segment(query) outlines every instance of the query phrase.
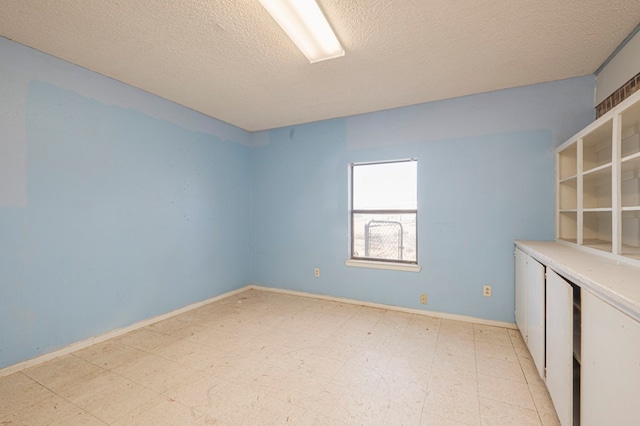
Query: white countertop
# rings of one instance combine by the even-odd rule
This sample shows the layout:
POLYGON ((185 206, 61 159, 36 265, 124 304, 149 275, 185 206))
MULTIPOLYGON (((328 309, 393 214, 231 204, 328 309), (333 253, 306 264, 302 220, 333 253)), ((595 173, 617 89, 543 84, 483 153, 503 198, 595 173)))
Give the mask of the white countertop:
POLYGON ((515 241, 516 246, 543 264, 549 267, 570 281, 605 301, 640 322, 640 267, 634 266, 604 257, 589 253, 562 243, 542 241, 515 241))

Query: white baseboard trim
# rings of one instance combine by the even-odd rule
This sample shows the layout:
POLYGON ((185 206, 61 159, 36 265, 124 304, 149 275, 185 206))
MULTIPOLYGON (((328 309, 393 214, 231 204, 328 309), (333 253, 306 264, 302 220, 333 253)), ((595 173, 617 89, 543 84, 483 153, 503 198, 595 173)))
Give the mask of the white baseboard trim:
POLYGON ((203 301, 197 302, 175 310, 158 316, 143 320, 122 328, 112 330, 100 335, 88 338, 78 342, 73 343, 64 347, 24 361, 0 369, 0 377, 2 377, 65 355, 87 347, 125 334, 152 324, 217 301, 226 298, 253 288, 250 284, 238 289, 230 291, 203 301))
POLYGON ((363 301, 352 299, 330 296, 277 288, 254 285, 249 285, 248 288, 253 289, 306 297, 364 306, 427 316, 473 323, 510 329, 518 329, 515 323, 504 322, 479 318, 468 316, 416 309, 363 301))
POLYGON ((127 333, 200 307, 251 289, 292 295, 377 308, 453 320, 468 322, 511 329, 517 329, 516 325, 512 323, 490 320, 468 316, 429 311, 344 298, 262 286, 251 284, 222 294, 175 310, 158 316, 143 320, 128 326, 110 331, 97 336, 91 337, 45 354, 0 369, 0 377, 6 376, 25 369, 104 341, 123 335, 127 333))

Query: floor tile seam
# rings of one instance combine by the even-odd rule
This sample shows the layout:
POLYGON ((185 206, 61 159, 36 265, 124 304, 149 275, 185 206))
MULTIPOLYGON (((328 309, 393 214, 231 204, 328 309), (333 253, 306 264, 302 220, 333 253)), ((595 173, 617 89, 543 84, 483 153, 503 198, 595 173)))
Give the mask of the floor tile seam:
MULTIPOLYGON (((536 415, 539 421, 539 425, 544 425, 544 422, 543 422, 539 412, 537 409, 533 409, 516 405, 508 403, 503 401, 499 401, 485 397, 482 397, 481 400, 490 401, 495 402, 522 410, 533 411, 536 415)), ((481 414, 482 412, 482 401, 479 402, 481 402, 480 406, 481 414)), ((481 416, 481 421, 486 416, 481 416)))
MULTIPOLYGON (((363 323, 367 325, 367 327, 363 327, 369 331, 373 330, 378 323, 379 323, 381 319, 379 316, 375 321, 371 322, 367 322, 365 317, 363 323)), ((364 318, 352 317, 345 322, 346 325, 349 321, 355 320, 362 321, 363 319, 364 318)))
MULTIPOLYGON (((263 394, 262 394, 274 399, 305 411, 310 410, 310 409, 304 407, 293 402, 292 401, 291 395, 288 395, 286 399, 269 393, 265 393, 263 394)), ((260 386, 255 390, 259 392, 261 391, 271 389, 267 387, 260 387, 260 386)), ((324 414, 322 413, 316 413, 319 414, 324 414)))
MULTIPOLYGON (((78 356, 78 357, 86 362, 91 363, 91 364, 104 370, 107 372, 111 372, 113 369, 118 368, 122 366, 127 364, 128 363, 123 364, 110 368, 106 368, 103 366, 97 363, 92 360, 85 359, 78 356)), ((135 349, 145 353, 147 355, 143 355, 141 356, 146 356, 150 354, 148 353, 139 349, 133 348, 135 349)), ((89 374, 85 376, 84 377, 90 376, 89 375, 89 374)))
POLYGON ((510 341, 509 343, 504 343, 500 341, 490 339, 482 338, 474 338, 474 342, 483 343, 485 343, 494 346, 498 346, 508 348, 514 348, 510 341))
MULTIPOLYGON (((232 379, 225 379, 218 383, 212 384, 207 384, 205 391, 208 401, 211 402, 211 395, 213 390, 217 390, 225 385, 237 386, 237 377, 232 379)), ((184 382, 179 384, 175 385, 164 392, 160 395, 171 398, 168 394, 184 384, 184 382)), ((184 405, 200 411, 208 415, 205 411, 202 411, 195 406, 191 406, 187 404, 178 398, 172 398, 184 405)), ((245 383, 252 391, 256 391, 256 385, 253 383, 245 383)), ((237 387, 232 390, 237 392, 237 387)), ((216 393, 214 391, 214 396, 216 393)))
MULTIPOLYGON (((201 349, 206 348, 212 348, 212 346, 204 344, 200 342, 193 339, 193 334, 188 336, 179 338, 174 342, 156 349, 157 350, 163 350, 173 345, 180 343, 186 343, 194 345, 201 349)), ((217 340, 221 343, 227 343, 228 339, 226 338, 221 338, 217 340)))
MULTIPOLYGON (((54 394, 42 400, 37 402, 43 402, 56 396, 64 400, 78 409, 91 416, 95 418, 101 422, 108 423, 97 416, 93 413, 88 410, 89 409, 84 408, 62 394, 55 391, 37 381, 32 379, 42 386, 54 394)), ((33 406, 35 404, 31 404, 29 407, 33 406)), ((88 376, 83 376, 86 377, 88 376)))
POLYGON ((446 384, 443 386, 439 386, 434 383, 434 387, 432 387, 430 382, 430 385, 426 392, 434 392, 439 395, 446 395, 450 396, 455 395, 465 395, 470 396, 479 397, 480 393, 479 394, 479 389, 468 391, 470 390, 461 390, 454 387, 447 386, 446 384))
MULTIPOLYGON (((516 357, 517 357, 520 368, 523 375, 528 388, 532 385, 529 380, 526 373, 525 368, 521 359, 520 360, 520 356, 516 353, 516 357)), ((538 374, 536 370, 535 374, 538 374)), ((532 397, 533 399, 533 395, 531 395, 532 397)))
POLYGON ((552 406, 554 411, 540 409, 536 403, 534 398, 534 404, 536 408, 535 412, 536 411, 540 417, 544 414, 548 414, 552 415, 557 416, 557 412, 556 414, 555 409, 552 402, 552 406))
POLYGON ((478 335, 498 335, 500 336, 509 335, 509 330, 513 330, 506 327, 499 326, 485 325, 477 323, 472 323, 473 325, 474 332, 477 332, 478 335))
POLYGON ((471 363, 472 361, 475 367, 475 360, 476 354, 474 346, 468 346, 464 345, 460 346, 452 346, 440 344, 433 349, 434 358, 433 362, 441 366, 448 364, 462 365, 471 363))
MULTIPOLYGON (((193 417, 194 412, 198 413, 200 415, 193 419, 195 420, 208 414, 198 410, 196 407, 186 404, 179 400, 171 397, 165 393, 161 393, 157 395, 157 396, 161 398, 164 398, 173 403, 176 403, 183 407, 188 409, 191 413, 193 417)), ((138 408, 142 407, 143 405, 147 403, 148 402, 146 402, 141 405, 138 408)), ((128 412, 130 413, 134 410, 130 411, 128 412)))
MULTIPOLYGON (((381 373, 381 378, 385 380, 384 381, 388 383, 387 377, 388 378, 393 375, 393 367, 391 363, 391 361, 395 358, 404 358, 402 357, 397 357, 394 352, 394 354, 385 368, 381 373), (391 374, 386 374, 389 373, 391 374)), ((430 380, 431 375, 431 371, 429 371, 428 370, 427 374, 430 380)), ((431 369, 432 365, 432 363, 430 363, 429 368, 429 370, 431 369)), ((408 359, 405 356, 404 359, 408 359)), ((413 367, 413 363, 411 366, 413 367)))
POLYGON ((492 393, 482 393, 481 395, 479 391, 479 398, 483 398, 498 402, 504 404, 516 407, 523 408, 535 411, 538 413, 538 417, 540 413, 535 403, 535 401, 530 393, 529 389, 527 387, 528 395, 530 396, 532 404, 534 408, 516 404, 495 398, 492 393))
MULTIPOLYGON (((534 375, 534 380, 542 380, 542 379, 538 373, 538 370, 535 365, 527 366, 522 361, 518 360, 520 363, 520 368, 521 368, 525 378, 527 378, 527 371, 528 372, 534 375)), ((529 380, 527 379, 527 383, 529 383, 529 380)))
MULTIPOLYGON (((193 366, 191 363, 181 361, 176 359, 170 358, 168 356, 160 354, 151 354, 163 359, 167 361, 173 362, 180 365, 184 367, 190 368, 197 371, 194 374, 197 372, 203 373, 207 373, 208 368, 210 367, 205 367, 201 368, 193 366)), ((179 357, 184 359, 184 356, 179 357)))
MULTIPOLYGON (((195 378, 197 379, 201 379, 205 377, 210 377, 215 379, 219 378, 205 370, 197 370, 191 374, 187 375, 184 379, 175 384, 172 385, 165 391, 159 393, 163 395, 180 386, 187 385, 188 382, 195 378)), ((228 378, 220 379, 220 384, 224 384, 232 382, 237 380, 241 377, 245 370, 240 370, 239 375, 232 378, 228 378)))
POLYGON ((553 412, 546 410, 541 410, 538 406, 538 402, 537 404, 536 399, 532 390, 532 387, 541 387, 543 388, 545 392, 547 392, 546 387, 534 385, 532 386, 528 386, 529 392, 530 390, 531 397, 533 401, 537 411, 539 415, 543 413, 552 414, 556 415, 557 417, 557 413, 555 410, 555 405, 553 404, 553 400, 550 400, 553 412))
MULTIPOLYGON (((104 343, 108 342, 112 340, 115 342, 128 347, 131 348, 150 354, 155 354, 149 350, 138 347, 119 340, 122 337, 127 335, 125 333, 125 335, 112 338, 99 343, 104 343)), ((151 350, 155 350, 163 348, 175 342, 172 342, 161 346, 157 348, 151 350)), ((167 337, 174 337, 172 336, 168 336, 151 330, 149 331, 153 331, 156 334, 167 337)), ((72 355, 75 351, 71 353, 72 355)))
POLYGON ((521 381, 513 380, 508 378, 496 376, 490 374, 482 373, 478 373, 478 377, 479 379, 481 375, 488 378, 506 381, 512 384, 519 385, 526 385, 528 389, 529 388, 529 384, 526 380, 526 375, 525 377, 525 381, 521 381))
POLYGON ((431 382, 434 376, 433 372, 435 363, 435 356, 437 352, 437 348, 441 337, 440 327, 442 320, 440 320, 438 329, 436 337, 436 341, 434 350, 432 351, 431 358, 432 358, 430 363, 428 375, 428 382, 427 384, 423 402, 422 403, 420 413, 420 424, 422 424, 424 413, 426 406, 428 393, 431 387, 431 382))
POLYGON ((520 360, 515 352, 503 351, 503 348, 507 349, 510 347, 504 346, 497 347, 494 345, 492 345, 488 348, 478 347, 476 344, 476 353, 481 357, 490 359, 503 360, 509 362, 516 363, 520 363, 520 360))
POLYGON ((458 332, 454 332, 450 330, 444 330, 440 329, 435 332, 442 334, 443 336, 447 336, 450 338, 454 338, 462 340, 475 340, 475 336, 473 334, 458 332))
POLYGON ((521 385, 525 385, 529 388, 529 385, 526 380, 526 376, 523 381, 515 380, 506 377, 493 374, 491 374, 484 372, 478 372, 478 374, 484 376, 489 377, 495 379, 505 380, 510 382, 511 383, 521 385))
MULTIPOLYGON (((217 347, 209 344, 199 342, 195 339, 192 339, 193 336, 190 336, 179 340, 186 340, 191 343, 199 345, 205 348, 210 348, 214 349, 217 347)), ((222 339, 222 342, 224 342, 229 339, 222 339)), ((221 343, 220 340, 219 343, 221 343)))
POLYGON ((513 333, 508 333, 513 346, 514 346, 514 349, 516 345, 516 341, 518 342, 517 345, 520 345, 521 343, 525 343, 524 340, 523 340, 519 330, 513 330, 512 329, 513 333), (520 335, 520 338, 518 338, 518 335, 520 335))
MULTIPOLYGON (((90 361, 84 359, 78 356, 73 352, 53 359, 47 362, 51 362, 55 360, 59 360, 60 358, 68 356, 72 356, 77 359, 84 362, 88 363, 103 371, 96 371, 85 374, 78 378, 74 379, 74 382, 78 380, 83 380, 94 374, 104 374, 109 372, 111 370, 105 369, 105 368, 90 361)), ((42 383, 37 379, 28 375, 27 371, 29 368, 23 370, 18 372, 50 391, 57 394, 57 392, 48 386, 42 383)), ((29 367, 32 368, 39 367, 45 364, 40 364, 39 366, 29 367)))
MULTIPOLYGON (((385 397, 382 398, 389 401, 391 401, 392 400, 391 395, 391 391, 389 390, 393 387, 387 378, 383 373, 378 384, 378 385, 374 391, 374 393, 383 392, 384 392, 385 397), (378 390, 381 386, 383 382, 386 386, 380 391, 378 390)), ((408 385, 413 385, 414 384, 418 382, 412 382, 408 385)), ((427 388, 425 386, 425 394, 427 388)))
MULTIPOLYGON (((179 402, 182 402, 178 400, 169 396, 169 393, 173 391, 179 387, 185 385, 186 381, 185 379, 185 381, 175 384, 171 386, 166 390, 165 391, 160 393, 160 395, 173 399, 179 402)), ((192 375, 188 377, 190 378, 194 377, 194 376, 199 373, 195 373, 192 375)), ((185 405, 187 404, 182 404, 185 405)))
MULTIPOLYGON (((61 398, 75 406, 78 406, 63 396, 59 394, 52 389, 48 387, 43 384, 20 371, 18 374, 22 374, 30 380, 31 380, 36 384, 47 390, 50 394, 45 396, 41 398, 36 399, 33 401, 29 401, 29 405, 26 408, 32 407, 36 404, 43 403, 50 399, 51 399, 57 396, 61 398)), ((0 419, 5 418, 14 414, 17 414, 25 410, 25 408, 21 408, 20 410, 11 412, 7 412, 9 413, 3 417, 0 417, 0 419)))
MULTIPOLYGON (((528 378, 525 366, 524 366, 522 361, 521 361, 519 356, 518 355, 518 360, 520 364, 521 370, 524 376, 525 380, 526 383, 528 387, 534 386, 538 386, 535 383, 528 378)), ((537 369, 536 369, 534 365, 533 371, 530 372, 535 375, 535 379, 533 380, 540 380, 543 384, 544 386, 544 381, 539 377, 537 369)))
MULTIPOLYGON (((101 419, 97 417, 92 413, 73 402, 62 395, 57 393, 52 390, 47 388, 54 395, 50 395, 45 398, 34 403, 29 405, 27 408, 33 407, 34 405, 44 403, 50 399, 52 399, 57 396, 77 409, 90 416, 98 420, 98 421, 106 423, 101 419)), ((0 418, 1 421, 3 418, 7 418, 14 414, 19 414, 25 410, 23 409, 12 413, 10 413, 6 416, 0 418)), ((42 386, 46 388, 43 384, 42 386)))
MULTIPOLYGON (((529 382, 527 382, 527 378, 525 375, 523 370, 522 375, 522 380, 518 380, 512 379, 509 377, 501 376, 491 372, 482 371, 478 370, 478 374, 480 374, 484 376, 488 376, 497 379, 507 380, 513 383, 518 383, 520 384, 529 386, 529 382)), ((520 371, 522 371, 522 369, 519 365, 520 371)))
MULTIPOLYGON (((480 388, 478 368, 478 347, 477 349, 478 342, 475 338, 474 340, 474 347, 475 357, 474 357, 476 373, 475 376, 475 381, 478 397, 478 418, 480 422, 481 424, 482 422, 482 414, 480 406, 480 388)), ((475 330, 475 323, 474 325, 474 332, 475 330)))
POLYGON ((112 371, 106 371, 105 375, 112 374, 120 378, 130 382, 134 383, 141 386, 146 389, 150 390, 156 393, 159 393, 154 390, 149 388, 145 385, 135 380, 125 376, 117 372, 110 370, 112 371))
MULTIPOLYGON (((448 420, 456 423, 473 426, 481 424, 482 417, 481 416, 480 401, 480 397, 476 395, 471 396, 475 396, 478 402, 478 414, 476 417, 479 422, 477 423, 467 423, 458 419, 452 418, 447 415, 444 411, 438 411, 439 406, 435 406, 436 409, 434 411, 435 414, 448 420)), ((460 392, 469 396, 470 394, 464 392, 460 392)), ((426 406, 425 406, 422 411, 423 415, 425 410, 426 406)), ((426 405, 426 400, 425 403, 426 405)))
MULTIPOLYGON (((535 386, 536 386, 534 382, 533 384, 527 377, 525 373, 525 381, 528 387, 535 386)), ((542 379, 537 379, 540 380, 542 379)))
MULTIPOLYGON (((163 333, 162 334, 168 337, 175 338, 181 340, 185 338, 184 334, 179 333, 181 332, 175 331, 167 334, 163 333)), ((191 336, 191 334, 188 335, 191 336)))
POLYGON ((536 413, 542 425, 542 420, 540 417, 540 413, 535 404, 534 402, 534 406, 536 408, 523 407, 525 406, 515 404, 508 402, 492 398, 488 396, 480 396, 479 398, 480 400, 484 400, 491 401, 517 408, 532 411, 536 413))
MULTIPOLYGON (((18 374, 25 377, 25 378, 34 383, 52 392, 54 391, 50 389, 46 386, 30 376, 25 372, 28 369, 23 369, 13 374, 18 374)), ((5 377, 9 377, 11 376, 7 376, 5 377)))
MULTIPOLYGON (((143 405, 147 403, 149 401, 144 401, 143 403, 137 404, 133 407, 127 411, 123 413, 118 413, 114 418, 110 420, 104 419, 98 416, 98 415, 91 412, 87 409, 82 409, 86 412, 97 418, 99 420, 107 424, 110 424, 115 423, 123 419, 130 413, 131 413, 139 408, 143 405)), ((154 392, 158 395, 157 392, 153 391, 154 392)))
POLYGON ((518 365, 521 369, 521 364, 517 361, 512 361, 503 357, 493 356, 479 355, 480 356, 483 358, 492 360, 499 361, 509 362, 514 364, 518 364, 518 365))
MULTIPOLYGON (((527 377, 524 375, 524 371, 520 362, 516 361, 512 361, 496 358, 488 357, 480 355, 476 355, 476 365, 478 361, 478 358, 480 358, 499 361, 501 363, 512 364, 512 368, 513 367, 517 366, 519 370, 523 373, 523 377, 527 377)), ((484 374, 488 375, 492 375, 494 374, 486 373, 481 373, 484 374)))
POLYGON ((524 358, 528 359, 533 360, 531 353, 528 348, 529 347, 525 347, 521 349, 518 349, 514 348, 515 351, 518 358, 524 358))
POLYGON ((548 391, 548 390, 545 383, 543 381, 542 384, 543 385, 529 384, 530 389, 531 388, 539 388, 543 390, 546 394, 548 391))
POLYGON ((430 345, 425 345, 425 347, 416 347, 414 344, 412 348, 405 347, 403 343, 399 342, 391 353, 392 358, 396 357, 407 358, 419 358, 421 354, 420 351, 429 352, 435 355, 436 351, 436 344, 430 345))
MULTIPOLYGON (((156 394, 156 396, 161 395, 162 395, 167 391, 161 392, 151 388, 135 379, 127 377, 117 372, 113 371, 109 371, 107 372, 117 376, 124 380, 132 382, 143 387, 143 388, 156 394)), ((184 380, 177 384, 182 384, 186 380, 184 380)), ((196 374, 195 371, 194 374, 196 374)))
MULTIPOLYGON (((174 363, 199 371, 204 371, 183 363, 179 361, 169 358, 168 357, 158 353, 152 353, 144 351, 147 354, 142 357, 152 356, 174 363)), ((130 364, 139 360, 141 358, 137 358, 133 360, 107 371, 113 372, 113 370, 118 369, 124 367, 129 364, 130 364)), ((127 377, 122 376, 125 378, 127 377)), ((194 374, 196 373, 195 371, 194 374)))
POLYGON ((460 339, 473 340, 475 339, 473 333, 469 333, 463 330, 468 330, 465 328, 466 329, 456 330, 452 330, 447 327, 438 327, 438 330, 435 330, 436 333, 441 333, 448 336, 460 338, 460 339))
POLYGON ((89 412, 88 410, 83 408, 69 400, 65 398, 61 395, 58 395, 62 398, 63 398, 70 403, 75 407, 80 410, 84 413, 103 423, 108 424, 108 422, 104 421, 98 417, 93 413, 89 412))
POLYGON ((399 323, 395 321, 384 321, 383 323, 383 318, 380 318, 380 322, 379 320, 376 324, 377 327, 381 322, 383 327, 393 327, 393 328, 395 332, 397 328, 398 334, 403 333, 409 328, 409 321, 407 321, 402 325, 398 327, 399 326, 395 326, 399 323))
POLYGON ((390 336, 390 341, 395 343, 397 347, 405 346, 409 344, 420 347, 424 346, 432 346, 435 351, 437 345, 439 332, 435 332, 427 334, 418 333, 414 333, 409 331, 405 331, 402 333, 397 334, 393 334, 390 336))

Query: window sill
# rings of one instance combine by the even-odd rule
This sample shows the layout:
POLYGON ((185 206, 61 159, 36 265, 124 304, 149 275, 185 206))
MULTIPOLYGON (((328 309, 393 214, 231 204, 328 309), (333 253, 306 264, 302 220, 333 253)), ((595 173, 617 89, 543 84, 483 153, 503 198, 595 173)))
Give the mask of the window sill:
POLYGON ((348 259, 344 261, 346 266, 354 267, 367 268, 378 269, 393 270, 409 272, 421 272, 421 266, 416 264, 397 263, 387 262, 381 262, 365 260, 358 260, 348 259))

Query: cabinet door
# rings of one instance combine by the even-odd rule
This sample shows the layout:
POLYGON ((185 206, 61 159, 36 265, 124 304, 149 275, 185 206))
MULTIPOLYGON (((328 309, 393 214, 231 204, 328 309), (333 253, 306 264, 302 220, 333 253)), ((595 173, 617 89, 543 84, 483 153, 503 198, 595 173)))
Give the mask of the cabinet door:
POLYGON ((528 330, 527 344, 540 377, 544 378, 545 356, 545 270, 544 266, 529 256, 527 256, 527 332, 528 330))
POLYGON ((527 319, 527 292, 526 288, 527 272, 527 254, 518 248, 516 248, 515 255, 516 261, 515 270, 515 320, 525 342, 527 341, 528 332, 526 319, 527 319))
POLYGON ((581 425, 640 425, 640 323, 582 289, 581 302, 582 317, 581 384, 581 425))
POLYGON ((572 286, 552 270, 548 269, 546 279, 546 384, 560 421, 563 426, 573 424, 573 294, 572 286))

